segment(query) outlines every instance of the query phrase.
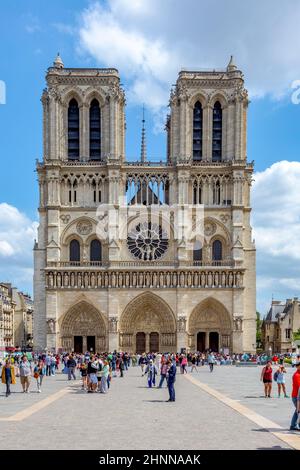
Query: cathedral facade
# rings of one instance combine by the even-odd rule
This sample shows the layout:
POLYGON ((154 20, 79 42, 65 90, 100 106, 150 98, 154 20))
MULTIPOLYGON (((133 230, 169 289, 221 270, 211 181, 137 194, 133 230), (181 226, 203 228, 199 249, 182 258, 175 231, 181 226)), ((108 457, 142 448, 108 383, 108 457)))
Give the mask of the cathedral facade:
POLYGON ((42 95, 43 113, 43 160, 37 164, 40 197, 38 238, 34 248, 34 298, 35 302, 34 347, 40 349, 83 352, 120 350, 140 353, 146 351, 203 351, 207 349, 232 353, 254 352, 256 348, 256 288, 255 247, 251 236, 250 215, 251 211, 250 194, 253 164, 246 161, 246 121, 248 101, 242 73, 231 60, 223 71, 181 71, 170 96, 170 114, 167 119, 167 156, 164 161, 154 162, 147 159, 144 127, 142 133, 141 157, 136 161, 125 161, 125 97, 117 69, 65 68, 59 55, 46 74, 47 86, 42 95))

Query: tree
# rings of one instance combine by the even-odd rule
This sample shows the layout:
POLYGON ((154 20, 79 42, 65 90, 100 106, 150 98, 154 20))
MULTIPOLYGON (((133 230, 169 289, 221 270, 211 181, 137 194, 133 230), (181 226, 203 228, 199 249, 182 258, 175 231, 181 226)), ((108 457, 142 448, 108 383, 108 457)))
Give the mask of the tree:
POLYGON ((262 325, 263 321, 261 320, 261 316, 259 312, 256 312, 256 339, 257 347, 261 347, 262 339, 262 325))
POLYGON ((300 340, 300 329, 299 327, 298 331, 294 332, 293 335, 293 341, 295 341, 300 340))

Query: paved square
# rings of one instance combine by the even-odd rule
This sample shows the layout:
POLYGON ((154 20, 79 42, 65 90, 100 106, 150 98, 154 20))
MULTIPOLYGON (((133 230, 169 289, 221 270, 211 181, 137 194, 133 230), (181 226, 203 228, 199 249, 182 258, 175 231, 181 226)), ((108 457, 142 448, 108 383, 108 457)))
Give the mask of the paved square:
MULTIPOLYGON (((146 384, 146 377, 142 377, 138 367, 131 367, 124 378, 114 378, 109 394, 88 394, 82 391, 80 381, 68 382, 66 375, 58 374, 54 377, 46 377, 42 394, 37 394, 33 378, 30 394, 23 394, 19 383, 13 387, 14 393, 7 399, 2 392, 0 398, 0 415, 1 423, 0 448, 42 449, 277 449, 300 448, 300 436, 287 431, 292 413, 291 399, 275 398, 267 400, 262 397, 262 385, 259 380, 261 368, 239 368, 232 366, 217 366, 212 374, 206 366, 199 368, 198 373, 183 375, 177 374, 175 403, 166 403, 168 396, 167 389, 147 389, 146 384), (262 425, 243 415, 244 406, 261 417, 262 425), (226 399, 231 400, 234 408, 218 399, 219 392, 226 399), (264 424, 266 419, 274 423, 267 429, 264 424), (279 434, 280 440, 273 432, 279 434), (204 390, 200 387, 210 387, 204 390)), ((291 368, 287 374, 288 391, 290 391, 291 368)))

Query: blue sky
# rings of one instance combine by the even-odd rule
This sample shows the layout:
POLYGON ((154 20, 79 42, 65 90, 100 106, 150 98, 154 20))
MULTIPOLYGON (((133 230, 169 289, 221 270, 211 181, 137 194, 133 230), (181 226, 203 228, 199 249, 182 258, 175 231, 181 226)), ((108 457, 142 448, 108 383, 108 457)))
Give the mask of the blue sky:
POLYGON ((249 2, 228 1, 225 6, 215 1, 186 0, 184 9, 180 0, 160 2, 156 0, 117 0, 105 1, 54 0, 50 2, 33 0, 1 2, 0 57, 0 79, 6 83, 6 104, 0 104, 0 203, 4 204, 0 213, 0 277, 5 281, 10 279, 22 289, 31 291, 31 253, 21 253, 21 249, 8 248, 15 226, 7 227, 11 208, 24 223, 24 238, 14 240, 30 249, 37 213, 37 184, 35 171, 35 158, 42 159, 42 111, 40 99, 45 83, 44 74, 59 50, 66 67, 94 66, 112 66, 119 69, 127 98, 126 116, 127 120, 126 149, 127 159, 139 158, 140 144, 142 103, 146 102, 147 137, 148 157, 155 160, 166 158, 166 143, 162 123, 167 107, 169 90, 180 68, 225 67, 232 52, 237 64, 244 72, 251 99, 248 117, 248 160, 254 160, 258 178, 253 190, 254 211, 253 222, 258 251, 258 307, 264 311, 273 293, 275 297, 284 298, 300 294, 299 253, 299 218, 300 198, 296 190, 300 173, 300 106, 292 103, 292 82, 300 78, 300 41, 295 32, 300 19, 300 4, 292 0, 283 3, 276 0, 252 1, 257 6, 249 10, 249 2), (197 14, 199 18, 214 16, 214 28, 208 25, 209 21, 196 22, 197 14), (275 207, 272 202, 275 195, 278 216, 274 222, 275 207), (288 240, 278 240, 286 229, 288 240), (278 187, 284 204, 278 203, 278 187))

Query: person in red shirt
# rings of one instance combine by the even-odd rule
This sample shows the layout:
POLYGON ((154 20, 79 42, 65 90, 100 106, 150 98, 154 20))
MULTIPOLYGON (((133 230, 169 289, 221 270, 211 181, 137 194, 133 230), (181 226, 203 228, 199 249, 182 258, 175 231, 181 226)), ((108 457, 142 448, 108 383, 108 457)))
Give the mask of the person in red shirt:
POLYGON ((293 374, 292 383, 292 400, 295 407, 295 410, 291 421, 290 430, 300 431, 300 429, 297 425, 299 411, 300 399, 300 362, 297 362, 295 366, 296 366, 297 371, 293 374))
POLYGON ((264 385, 265 397, 271 398, 272 384, 272 363, 270 360, 262 370, 261 377, 261 381, 263 381, 264 385))

